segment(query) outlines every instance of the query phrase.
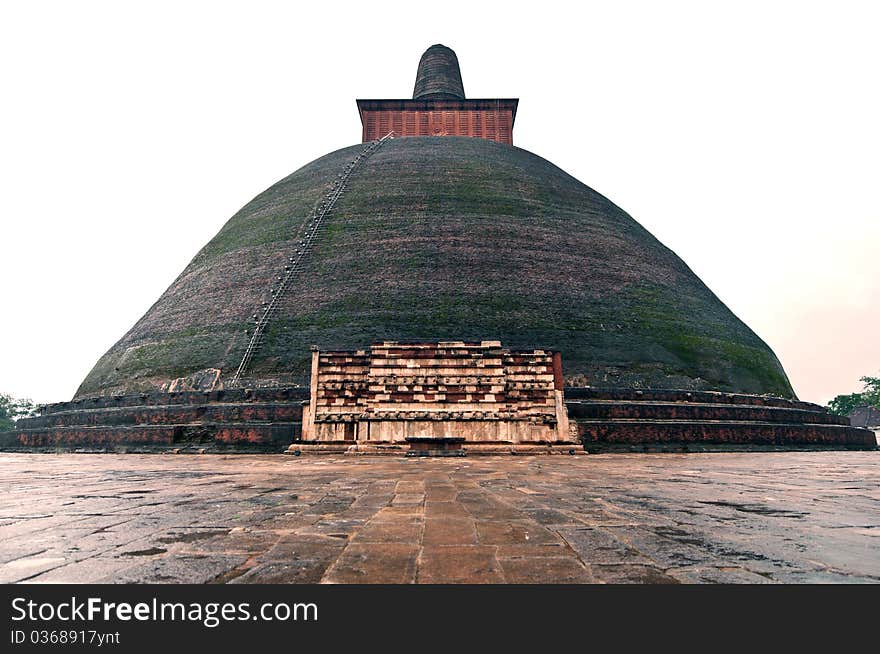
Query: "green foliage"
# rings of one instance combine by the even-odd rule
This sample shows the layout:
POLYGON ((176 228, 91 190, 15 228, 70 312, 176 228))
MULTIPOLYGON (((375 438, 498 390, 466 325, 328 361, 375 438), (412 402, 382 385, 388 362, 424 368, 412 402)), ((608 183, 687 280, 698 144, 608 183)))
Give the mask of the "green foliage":
POLYGON ((0 393, 0 431, 8 431, 14 429, 16 419, 33 416, 36 412, 36 408, 33 402, 29 399, 16 399, 12 395, 0 393))
POLYGON ((861 406, 873 406, 880 409, 880 377, 874 377, 866 376, 859 379, 864 385, 863 391, 859 393, 845 394, 837 396, 828 403, 828 407, 831 413, 844 416, 848 414, 854 409, 861 406))

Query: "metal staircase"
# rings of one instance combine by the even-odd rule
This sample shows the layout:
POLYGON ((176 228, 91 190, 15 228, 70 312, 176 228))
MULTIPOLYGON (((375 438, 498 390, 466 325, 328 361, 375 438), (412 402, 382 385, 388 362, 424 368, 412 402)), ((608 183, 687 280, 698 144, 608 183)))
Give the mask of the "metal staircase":
POLYGON ((370 156, 395 134, 393 130, 380 139, 368 143, 352 161, 337 176, 330 189, 316 204, 306 226, 306 231, 297 244, 284 269, 283 273, 276 278, 275 283, 271 289, 269 298, 252 317, 254 325, 248 344, 240 363, 229 384, 233 387, 239 384, 250 363, 255 352, 264 341, 266 328, 278 308, 280 299, 304 269, 304 259, 311 249, 324 220, 332 210, 346 189, 349 179, 360 163, 370 156))

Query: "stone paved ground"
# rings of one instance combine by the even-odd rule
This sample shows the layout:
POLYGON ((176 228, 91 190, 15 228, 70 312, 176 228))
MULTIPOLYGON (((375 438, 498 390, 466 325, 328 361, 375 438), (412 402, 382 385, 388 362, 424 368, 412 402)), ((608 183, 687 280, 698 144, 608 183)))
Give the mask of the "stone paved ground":
POLYGON ((0 582, 327 582, 509 582, 647 582, 880 582, 880 456, 879 452, 814 452, 810 453, 615 454, 574 457, 476 457, 456 459, 186 455, 56 455, 0 454, 0 582))

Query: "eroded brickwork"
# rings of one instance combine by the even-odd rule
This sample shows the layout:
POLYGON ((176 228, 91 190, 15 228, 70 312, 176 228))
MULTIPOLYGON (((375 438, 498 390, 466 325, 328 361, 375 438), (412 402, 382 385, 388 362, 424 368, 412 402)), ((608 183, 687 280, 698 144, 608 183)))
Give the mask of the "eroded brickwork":
MULTIPOLYGON (((19 420, 14 431, 0 433, 0 449, 70 450, 83 448, 110 451, 253 451, 337 453, 405 453, 417 446, 435 449, 420 442, 371 446, 378 441, 345 441, 345 428, 356 438, 364 424, 358 414, 371 406, 368 400, 352 401, 352 391, 403 399, 412 393, 412 401, 393 403, 394 411, 401 415, 404 404, 416 404, 426 417, 420 422, 436 426, 421 433, 460 437, 489 422, 484 417, 498 406, 500 394, 486 387, 492 368, 483 365, 471 384, 464 383, 463 398, 446 388, 427 389, 427 376, 407 368, 395 381, 411 381, 412 389, 400 389, 401 383, 370 390, 369 358, 364 350, 364 384, 322 389, 321 411, 340 418, 342 441, 303 441, 303 429, 315 431, 306 418, 319 401, 308 387, 295 387, 151 393, 89 398, 40 407, 40 415, 19 420), (432 395, 465 400, 428 418, 431 404, 415 398, 432 395), (495 402, 486 402, 486 395, 495 395, 495 402), (478 404, 480 409, 466 409, 467 404, 478 404), (422 382, 417 393, 415 381, 422 382)), ((648 390, 571 388, 565 390, 565 414, 575 446, 537 445, 532 441, 494 443, 472 439, 461 444, 468 454, 571 453, 571 449, 595 451, 624 448, 699 449, 751 448, 876 449, 875 432, 851 426, 847 418, 833 415, 818 405, 775 397, 715 392, 653 389, 648 390)), ((515 388, 520 382, 508 375, 505 397, 522 414, 549 416, 545 388, 515 388), (532 393, 533 406, 523 408, 525 392, 532 393)), ((553 355, 554 398, 561 398, 561 360, 553 355)), ((382 429, 378 421, 370 422, 370 437, 378 437, 382 429)), ((547 366, 546 359, 528 365, 547 366)), ((463 376, 445 375, 450 381, 463 376)), ((520 426, 535 425, 525 419, 520 426)), ((538 422, 539 430, 549 427, 538 422)))
POLYGON ((401 443, 408 438, 436 438, 461 437, 470 442, 539 443, 570 442, 561 384, 561 361, 559 355, 544 349, 516 350, 502 347, 499 341, 418 343, 408 344, 388 341, 373 345, 369 350, 313 352, 312 401, 304 421, 304 440, 308 441, 401 443))

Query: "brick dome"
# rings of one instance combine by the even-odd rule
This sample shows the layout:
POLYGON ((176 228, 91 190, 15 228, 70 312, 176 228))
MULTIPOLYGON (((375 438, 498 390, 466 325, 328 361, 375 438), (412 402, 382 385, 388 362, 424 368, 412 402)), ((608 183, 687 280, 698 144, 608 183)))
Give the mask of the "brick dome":
MULTIPOLYGON (((561 351, 567 384, 600 387, 709 389, 794 396, 784 371, 770 348, 726 307, 679 258, 619 207, 548 161, 523 149, 483 139, 456 137, 391 138, 351 171, 343 193, 325 218, 300 271, 277 300, 277 309, 248 365, 244 382, 261 385, 289 383, 309 375, 310 345, 339 349, 363 347, 380 340, 494 339, 510 346, 542 346, 561 351)), ((219 369, 222 383, 231 380, 253 335, 253 317, 271 300, 293 253, 311 228, 313 211, 364 146, 357 145, 320 157, 278 182, 243 207, 199 253, 146 314, 98 362, 77 391, 78 397, 167 388, 168 381, 208 369, 219 369)))

